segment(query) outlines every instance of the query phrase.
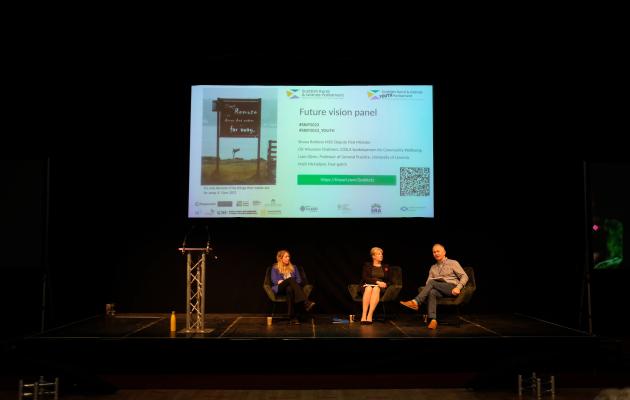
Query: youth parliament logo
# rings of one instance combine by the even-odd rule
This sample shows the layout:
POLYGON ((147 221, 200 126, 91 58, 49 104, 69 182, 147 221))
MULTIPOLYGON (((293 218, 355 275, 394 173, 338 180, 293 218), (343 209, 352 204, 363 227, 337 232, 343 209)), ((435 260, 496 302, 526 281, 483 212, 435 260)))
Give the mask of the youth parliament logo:
POLYGON ((368 90, 367 94, 369 100, 376 100, 380 99, 380 93, 379 95, 380 90, 368 90))

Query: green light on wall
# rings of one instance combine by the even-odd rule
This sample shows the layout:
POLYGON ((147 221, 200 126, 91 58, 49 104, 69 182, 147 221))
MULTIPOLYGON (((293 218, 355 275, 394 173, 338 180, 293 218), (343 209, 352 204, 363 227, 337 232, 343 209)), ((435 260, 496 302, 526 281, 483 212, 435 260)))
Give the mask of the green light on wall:
POLYGON ((623 261, 623 224, 619 221, 615 219, 604 219, 603 227, 603 231, 606 232, 606 246, 608 254, 608 258, 595 264, 594 269, 613 269, 618 268, 623 261))

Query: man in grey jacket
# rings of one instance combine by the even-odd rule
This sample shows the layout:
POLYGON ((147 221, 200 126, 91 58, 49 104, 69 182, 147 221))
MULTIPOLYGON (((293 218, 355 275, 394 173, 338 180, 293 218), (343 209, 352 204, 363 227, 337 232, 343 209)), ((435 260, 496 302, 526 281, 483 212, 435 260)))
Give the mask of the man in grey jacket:
POLYGON ((436 243, 432 249, 434 258, 437 262, 431 266, 426 284, 420 293, 412 300, 399 302, 403 305, 414 310, 418 310, 420 305, 428 300, 428 316, 430 320, 428 327, 430 329, 437 329, 436 313, 437 299, 444 297, 455 297, 459 295, 462 289, 466 284, 469 278, 459 263, 455 260, 448 259, 443 245, 436 243))

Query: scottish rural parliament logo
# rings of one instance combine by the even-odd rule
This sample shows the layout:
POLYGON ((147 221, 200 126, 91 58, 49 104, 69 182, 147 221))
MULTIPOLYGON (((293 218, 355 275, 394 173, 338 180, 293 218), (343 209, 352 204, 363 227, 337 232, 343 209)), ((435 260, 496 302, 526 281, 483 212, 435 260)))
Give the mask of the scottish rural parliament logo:
POLYGON ((291 99, 295 99, 299 98, 298 94, 299 90, 300 89, 288 89, 286 92, 287 96, 291 99))
POLYGON ((378 100, 380 97, 380 90, 368 90, 367 94, 369 100, 378 100))

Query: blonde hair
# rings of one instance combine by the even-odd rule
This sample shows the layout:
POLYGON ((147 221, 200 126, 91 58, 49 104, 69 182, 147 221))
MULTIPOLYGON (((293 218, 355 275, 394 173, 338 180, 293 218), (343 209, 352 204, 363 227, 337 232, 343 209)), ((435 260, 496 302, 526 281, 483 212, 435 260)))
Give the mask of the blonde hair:
POLYGON ((282 258, 286 255, 290 253, 286 250, 279 250, 276 257, 277 263, 276 261, 275 267, 283 276, 286 279, 293 273, 294 269, 294 267, 290 260, 288 265, 286 265, 282 262, 282 258))
POLYGON ((373 256, 377 251, 381 251, 379 252, 384 253, 382 249, 378 247, 373 247, 370 251, 370 255, 373 256))

